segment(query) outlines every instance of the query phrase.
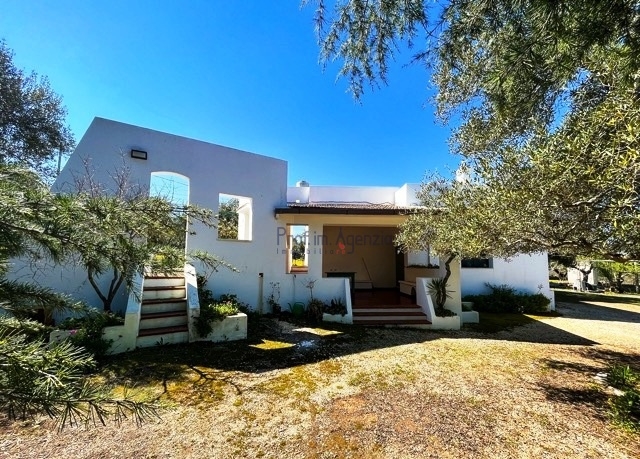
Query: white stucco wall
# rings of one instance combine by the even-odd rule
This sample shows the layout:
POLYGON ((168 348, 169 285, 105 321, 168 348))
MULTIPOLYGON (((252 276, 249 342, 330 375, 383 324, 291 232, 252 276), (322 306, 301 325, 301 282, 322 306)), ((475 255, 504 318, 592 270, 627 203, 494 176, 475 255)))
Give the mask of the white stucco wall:
MULTIPOLYGON (((274 261, 276 225, 273 209, 286 203, 287 163, 281 160, 100 118, 95 118, 53 186, 53 191, 74 192, 76 178, 86 174, 85 161, 89 164, 94 180, 111 190, 115 186, 110 174, 125 167, 130 169, 130 181, 148 188, 152 172, 162 171, 178 173, 190 179, 189 203, 212 209, 217 213, 219 193, 249 197, 252 201, 252 241, 219 241, 215 230, 195 226, 196 235, 188 236, 188 248, 207 250, 227 260, 238 269, 238 274, 222 268, 212 276, 209 285, 216 295, 224 293, 236 293, 240 300, 254 306, 258 303, 259 272, 267 277, 281 271, 274 261), (130 158, 131 148, 146 151, 148 160, 130 158)), ((84 284, 86 276, 83 271, 68 265, 61 269, 47 270, 46 276, 36 276, 42 283, 64 292, 73 293, 75 297, 90 298, 93 305, 97 302, 88 285, 84 284)), ((127 297, 124 292, 119 298, 117 307, 123 307, 127 297)), ((21 270, 24 278, 27 267, 21 270)))
POLYGON ((508 260, 496 258, 493 259, 493 268, 461 268, 461 281, 462 295, 487 293, 491 290, 486 286, 486 283, 497 285, 508 285, 522 292, 535 293, 540 292, 551 299, 553 304, 553 293, 549 286, 547 253, 527 255, 518 255, 508 260))
MULTIPOLYGON (((325 226, 395 227, 406 218, 400 215, 275 215, 273 210, 293 200, 387 203, 401 205, 413 205, 419 184, 407 184, 401 187, 353 187, 319 186, 287 188, 287 163, 281 160, 100 118, 95 118, 52 188, 58 192, 73 192, 77 178, 87 174, 86 163, 94 180, 109 189, 116 188, 110 175, 124 168, 130 169, 130 181, 148 189, 152 172, 171 172, 187 177, 190 184, 189 202, 217 212, 220 193, 249 198, 252 204, 251 227, 251 241, 217 240, 217 231, 195 226, 196 234, 188 236, 188 248, 206 250, 224 259, 237 268, 237 273, 222 268, 211 276, 208 286, 216 296, 225 293, 237 294, 240 300, 259 310, 271 291, 270 282, 279 282, 282 308, 296 301, 308 301, 311 292, 304 286, 311 280, 317 281, 313 296, 327 301, 334 297, 346 298, 343 283, 335 279, 324 278, 322 250, 330 250, 334 247, 310 247, 319 251, 308 256, 308 274, 287 274, 285 244, 282 236, 287 224, 308 224, 310 235, 321 235, 325 226), (130 158, 131 148, 147 152, 148 160, 130 158)), ((462 269, 462 295, 486 290, 483 283, 509 284, 527 291, 536 291, 539 284, 543 284, 543 293, 550 292, 547 277, 546 255, 516 257, 508 263, 502 260, 494 260, 494 269, 462 269)), ((86 273, 72 263, 61 267, 37 269, 18 263, 11 277, 26 280, 33 280, 96 306, 102 304, 86 280, 86 273)), ((124 311, 128 295, 123 288, 114 304, 114 310, 124 311)), ((105 275, 104 282, 111 280, 105 275)))
POLYGON ((376 203, 386 203, 393 204, 395 201, 395 194, 398 189, 397 187, 358 186, 357 186, 311 186, 309 194, 309 202, 353 202, 376 203))
POLYGON ((407 183, 398 189, 395 194, 395 205, 400 206, 414 206, 419 205, 417 194, 420 189, 421 185, 413 183, 407 183))

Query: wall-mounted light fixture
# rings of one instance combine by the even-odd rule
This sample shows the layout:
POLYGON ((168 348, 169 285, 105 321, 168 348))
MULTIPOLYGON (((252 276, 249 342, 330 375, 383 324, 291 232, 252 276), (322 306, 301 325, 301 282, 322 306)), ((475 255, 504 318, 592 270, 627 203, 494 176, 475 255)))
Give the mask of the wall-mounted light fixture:
POLYGON ((137 159, 147 160, 147 152, 145 151, 134 149, 132 149, 131 152, 131 157, 137 159))

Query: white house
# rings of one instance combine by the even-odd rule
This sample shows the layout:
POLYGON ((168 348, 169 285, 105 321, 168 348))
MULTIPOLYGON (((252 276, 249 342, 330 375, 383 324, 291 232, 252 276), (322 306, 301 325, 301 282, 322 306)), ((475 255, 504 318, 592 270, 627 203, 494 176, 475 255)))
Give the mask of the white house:
MULTIPOLYGON (((394 237, 407 212, 417 205, 416 194, 419 184, 406 184, 396 187, 315 186, 302 181, 294 187, 287 187, 287 162, 281 160, 100 118, 95 118, 52 187, 57 192, 73 191, 79 179, 89 173, 108 189, 114 185, 111 175, 126 166, 130 172, 130 180, 149 188, 151 193, 163 193, 175 199, 217 210, 221 204, 235 198, 239 204, 237 238, 221 239, 215 230, 195 227, 196 235, 188 236, 187 248, 211 251, 237 268, 238 273, 223 269, 213 275, 208 284, 215 294, 232 293, 258 311, 269 312, 266 298, 277 289, 283 309, 298 302, 307 302, 311 295, 325 301, 337 298, 347 306, 347 314, 327 319, 354 323, 407 324, 427 328, 458 328, 460 323, 438 323, 426 291, 426 278, 441 276, 442 267, 411 274, 405 267, 414 264, 439 264, 427 254, 401 254, 394 245, 394 237), (293 262, 291 249, 298 240, 305 244, 304 262, 293 262), (408 293, 415 293, 415 299, 397 294, 400 281, 408 293)), ((449 286, 454 292, 446 307, 461 313, 461 295, 486 291, 486 283, 505 284, 534 293, 540 291, 554 300, 548 282, 547 256, 543 255, 517 256, 508 261, 497 259, 471 261, 463 266, 455 261, 449 286)), ((41 282, 93 304, 100 304, 81 269, 67 266, 48 270, 37 277, 41 282)), ((141 305, 132 305, 131 295, 123 291, 113 308, 139 317, 146 315, 141 305)), ((15 276, 25 275, 28 267, 21 267, 15 276)), ((191 314, 197 314, 197 306, 190 300, 191 314)), ((192 279, 187 275, 187 294, 192 279)))

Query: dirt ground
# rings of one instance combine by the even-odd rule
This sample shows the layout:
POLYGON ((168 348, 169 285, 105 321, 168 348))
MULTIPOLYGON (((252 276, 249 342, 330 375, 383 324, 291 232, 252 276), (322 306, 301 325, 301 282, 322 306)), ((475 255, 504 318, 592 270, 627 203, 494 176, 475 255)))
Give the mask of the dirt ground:
POLYGON ((87 429, 78 426, 58 433, 50 420, 0 424, 0 458, 463 458, 640 458, 640 436, 613 426, 606 410, 611 393, 598 376, 612 363, 628 363, 640 370, 640 305, 593 301, 579 304, 558 303, 559 317, 539 317, 513 329, 487 334, 472 330, 454 332, 348 327, 307 328, 265 318, 252 327, 250 341, 217 345, 206 343, 141 350, 108 362, 101 374, 105 384, 134 384, 143 396, 155 397, 162 406, 160 419, 138 427, 132 423, 87 429))

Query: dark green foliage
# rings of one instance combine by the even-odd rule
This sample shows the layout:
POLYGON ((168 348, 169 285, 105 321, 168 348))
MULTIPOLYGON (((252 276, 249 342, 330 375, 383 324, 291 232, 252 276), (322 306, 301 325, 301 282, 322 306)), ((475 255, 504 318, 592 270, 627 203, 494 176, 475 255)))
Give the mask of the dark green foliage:
POLYGON ((219 209, 217 217, 218 221, 218 239, 238 239, 238 225, 239 217, 238 215, 239 201, 236 197, 226 202, 221 202, 219 205, 219 209))
POLYGON ((609 401, 610 411, 613 421, 617 424, 631 431, 640 431, 640 374, 628 366, 619 366, 617 365, 610 368, 607 377, 607 382, 613 387, 622 391, 622 395, 613 395, 609 401))
POLYGON ((514 288, 506 285, 499 286, 488 284, 486 285, 491 289, 491 293, 482 295, 468 295, 463 298, 463 301, 473 302, 473 309, 480 312, 503 313, 518 313, 533 314, 547 311, 550 301, 547 297, 540 293, 533 294, 517 292, 514 288))
POLYGON ((69 338, 70 342, 75 346, 83 348, 97 359, 104 357, 112 344, 111 340, 105 340, 102 333, 104 328, 110 326, 121 325, 124 323, 124 319, 109 312, 103 312, 95 311, 82 317, 76 318, 69 318, 62 322, 58 328, 66 330, 76 330, 69 338))
POLYGON ((84 373, 94 368, 95 361, 84 349, 78 348, 67 342, 52 345, 38 340, 31 340, 22 334, 8 334, 0 333, 0 360, 3 364, 0 368, 0 409, 12 419, 23 419, 39 414, 45 414, 58 420, 60 428, 69 425, 83 424, 87 425, 104 424, 110 419, 119 422, 131 415, 138 424, 156 415, 155 406, 148 403, 137 402, 128 398, 114 399, 109 392, 109 388, 84 378, 84 373))
POLYGON ((637 0, 494 0, 452 0, 436 2, 437 6, 423 0, 365 2, 360 0, 317 0, 316 20, 323 63, 337 60, 354 96, 359 99, 368 84, 385 83, 389 64, 403 48, 416 46, 413 59, 429 68, 438 92, 435 98, 438 118, 443 122, 454 122, 451 149, 464 157, 467 180, 459 182, 440 176, 428 177, 421 202, 426 210, 403 227, 400 235, 413 234, 420 241, 429 241, 441 255, 449 251, 467 257, 489 256, 509 257, 519 253, 547 252, 619 261, 640 260, 640 158, 637 153, 640 142, 640 25, 637 0))
MULTIPOLYGON (((233 294, 221 295, 218 300, 204 304, 200 298, 200 312, 199 316, 195 318, 194 325, 200 337, 204 337, 211 333, 213 322, 222 320, 226 317, 239 313, 245 305, 237 300, 237 295, 233 294)), ((209 295, 205 294, 206 299, 209 295)))
POLYGON ((607 381, 609 385, 618 389, 625 390, 635 388, 640 381, 640 375, 627 365, 615 365, 609 369, 607 376, 607 381))
POLYGON ((212 291, 206 288, 207 282, 208 284, 208 279, 203 275, 199 274, 196 276, 197 282, 197 287, 199 302, 200 306, 211 303, 214 299, 212 291))
POLYGON ((322 323, 323 316, 323 312, 325 308, 324 302, 318 299, 311 299, 307 305, 306 311, 307 317, 310 323, 314 324, 318 324, 322 323))
POLYGON ((341 298, 335 298, 330 301, 330 304, 324 304, 324 313, 335 315, 340 315, 344 316, 347 312, 346 306, 341 298))
POLYGON ((457 315, 456 313, 450 310, 443 307, 442 308, 438 308, 434 311, 436 316, 439 317, 452 317, 457 315))
POLYGON ((428 287, 429 293, 432 297, 436 305, 436 309, 443 309, 447 299, 451 298, 450 291, 447 289, 448 285, 447 280, 443 278, 434 278, 429 282, 428 287))
POLYGON ((13 52, 0 40, 0 164, 19 164, 26 168, 37 171, 41 176, 51 179, 55 177, 58 152, 66 153, 74 147, 74 139, 65 121, 66 111, 61 98, 50 87, 47 79, 34 73, 26 74, 13 64, 13 52))

